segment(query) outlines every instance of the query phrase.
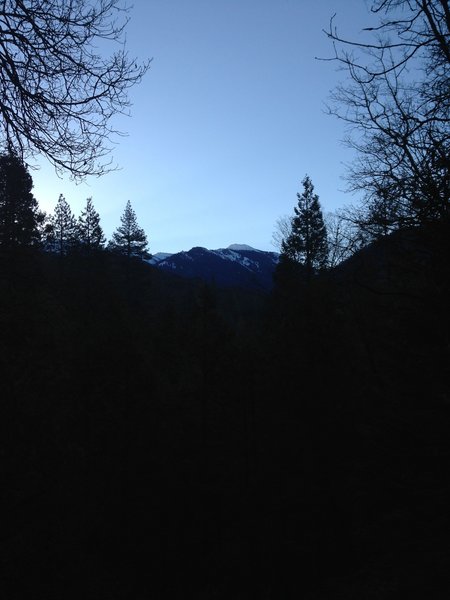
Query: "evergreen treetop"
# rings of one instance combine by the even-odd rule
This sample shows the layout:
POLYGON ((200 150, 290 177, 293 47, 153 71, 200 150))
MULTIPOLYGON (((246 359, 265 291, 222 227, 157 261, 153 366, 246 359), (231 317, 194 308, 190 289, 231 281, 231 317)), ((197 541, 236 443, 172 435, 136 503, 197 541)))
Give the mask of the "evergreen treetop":
POLYGON ((150 256, 147 250, 148 243, 146 235, 144 231, 138 224, 136 214, 131 205, 131 203, 128 199, 124 212, 121 217, 121 224, 112 235, 112 238, 108 245, 109 249, 120 254, 130 257, 147 258, 150 256))
POLYGON ((64 194, 60 194, 51 221, 50 231, 47 240, 52 250, 62 255, 67 254, 74 246, 76 239, 76 222, 70 206, 63 195, 64 194))
POLYGON ((39 242, 39 231, 38 227, 40 216, 38 204, 31 191, 33 186, 32 179, 24 163, 13 153, 0 155, 0 245, 3 249, 34 245, 39 242))
POLYGON ((88 252, 92 250, 97 250, 102 248, 106 242, 100 223, 100 217, 93 204, 92 198, 90 197, 86 199, 86 205, 78 219, 77 228, 77 240, 82 247, 88 252))
POLYGON ((314 187, 310 178, 306 175, 302 182, 303 192, 297 194, 298 203, 294 210, 295 215, 292 219, 290 232, 283 241, 281 246, 282 252, 287 258, 304 266, 308 278, 319 271, 326 268, 328 260, 328 250, 327 233, 320 204, 318 195, 314 193, 314 187))

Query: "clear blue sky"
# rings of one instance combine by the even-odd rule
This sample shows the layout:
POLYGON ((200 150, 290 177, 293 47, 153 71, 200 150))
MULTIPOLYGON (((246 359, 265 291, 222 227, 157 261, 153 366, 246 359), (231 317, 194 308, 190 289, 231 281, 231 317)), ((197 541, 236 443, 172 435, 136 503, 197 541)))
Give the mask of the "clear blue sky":
POLYGON ((339 31, 354 37, 365 26, 372 23, 365 0, 135 0, 127 33, 129 53, 139 59, 153 58, 152 66, 141 85, 131 90, 132 117, 117 119, 115 124, 129 135, 121 139, 112 156, 122 170, 76 185, 67 178, 59 179, 51 167, 42 161, 40 170, 33 173, 35 195, 43 209, 52 212, 59 194, 63 193, 77 216, 88 195, 92 197, 108 239, 118 224, 127 200, 131 201, 139 222, 148 235, 151 252, 189 250, 192 246, 225 247, 232 243, 245 243, 261 249, 273 250, 271 239, 277 217, 292 213, 304 174, 311 176, 325 213, 353 200, 341 191, 345 187, 343 163, 352 160, 351 151, 342 146, 343 124, 324 113, 324 105, 333 86, 344 77, 333 63, 316 61, 315 56, 326 57, 332 55, 332 46, 322 32, 335 12, 339 31))

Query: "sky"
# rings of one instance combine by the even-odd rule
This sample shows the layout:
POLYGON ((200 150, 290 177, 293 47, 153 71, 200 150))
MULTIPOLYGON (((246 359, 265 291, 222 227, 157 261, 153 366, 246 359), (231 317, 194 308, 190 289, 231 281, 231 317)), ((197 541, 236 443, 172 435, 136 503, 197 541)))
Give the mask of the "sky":
POLYGON ((42 209, 52 214, 59 194, 63 193, 77 216, 88 198, 92 197, 107 239, 119 224, 126 202, 130 200, 140 225, 147 233, 150 252, 177 252, 199 246, 215 249, 242 242, 262 250, 274 250, 272 236, 278 217, 292 214, 305 174, 311 178, 325 214, 356 200, 345 192, 345 163, 352 161, 352 151, 343 145, 344 127, 342 122, 326 114, 325 106, 332 88, 346 77, 333 62, 318 61, 316 57, 329 58, 334 51, 323 31, 334 13, 339 32, 353 38, 358 37, 363 27, 373 24, 365 0, 135 0, 126 31, 128 53, 139 60, 152 59, 151 67, 142 82, 130 91, 131 117, 116 117, 114 125, 127 133, 114 148, 113 159, 121 168, 99 178, 89 178, 78 186, 67 177, 60 178, 45 160, 39 160, 40 170, 32 171, 34 193, 42 209))

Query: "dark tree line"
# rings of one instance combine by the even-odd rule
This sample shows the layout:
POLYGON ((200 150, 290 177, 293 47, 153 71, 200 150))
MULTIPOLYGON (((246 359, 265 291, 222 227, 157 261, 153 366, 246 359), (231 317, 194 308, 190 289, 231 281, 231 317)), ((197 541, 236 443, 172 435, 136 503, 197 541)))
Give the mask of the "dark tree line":
MULTIPOLYGON (((100 222, 100 217, 94 206, 92 198, 87 198, 85 206, 78 219, 73 215, 70 205, 61 193, 52 215, 47 215, 39 210, 38 203, 32 193, 32 179, 26 166, 18 156, 12 153, 0 155, 0 176, 1 180, 0 197, 0 246, 3 250, 21 247, 39 247, 62 256, 77 250, 89 254, 106 248, 106 241, 100 222)), ((135 212, 128 201, 121 219, 121 224, 114 233, 107 247, 109 250, 129 257, 146 258, 150 256, 147 250, 148 242, 144 230, 139 226, 135 212)))
MULTIPOLYGON (((410 159, 380 134, 381 150, 406 161, 390 164, 379 187, 377 162, 367 182, 367 203, 357 212, 325 220, 308 176, 282 235, 282 258, 272 294, 220 288, 169 276, 132 257, 145 251, 145 237, 128 202, 110 246, 115 252, 97 251, 105 245, 97 212, 89 199, 77 221, 62 196, 53 215, 46 220, 32 194, 32 181, 20 157, 9 152, 0 159, 0 417, 1 497, 5 517, 0 548, 0 590, 11 600, 37 597, 75 599, 279 598, 298 599, 422 597, 439 600, 448 596, 449 465, 448 340, 448 221, 437 189, 443 189, 446 167, 424 177, 434 155, 431 145, 424 145, 415 180, 398 176, 410 159)), ((428 86, 419 87, 419 95, 435 94, 427 109, 437 131, 445 134, 446 64, 435 32, 447 39, 447 2, 387 0, 374 4, 376 11, 388 10, 389 20, 379 28, 406 37, 404 60, 414 48, 414 35, 430 61, 428 86), (389 11, 397 6, 406 9, 402 20, 389 11)), ((385 81, 390 73, 368 72, 373 82, 385 81)), ((371 82, 360 79, 356 88, 363 93, 371 82)))
MULTIPOLYGON (((17 204, 17 180, 1 195, 0 218, 6 206, 27 208, 35 217, 28 232, 14 225, 13 248, 0 247, 0 432, 3 473, 2 497, 8 516, 0 548, 1 586, 11 598, 54 597, 95 599, 232 597, 252 598, 277 597, 314 600, 333 598, 416 594, 437 599, 448 578, 448 409, 447 332, 448 271, 436 223, 416 229, 414 237, 400 230, 367 245, 337 266, 324 265, 325 235, 319 201, 307 177, 285 236, 289 270, 278 273, 273 293, 227 289, 174 277, 133 258, 134 250, 127 237, 137 218, 128 204, 114 240, 120 252, 95 251, 103 242, 96 211, 89 199, 77 222, 64 198, 58 200, 60 221, 84 231, 82 251, 63 236, 63 251, 43 251, 38 238, 49 231, 40 216, 23 163, 12 161, 25 183, 17 204)), ((3 219, 2 232, 15 221, 3 219)))

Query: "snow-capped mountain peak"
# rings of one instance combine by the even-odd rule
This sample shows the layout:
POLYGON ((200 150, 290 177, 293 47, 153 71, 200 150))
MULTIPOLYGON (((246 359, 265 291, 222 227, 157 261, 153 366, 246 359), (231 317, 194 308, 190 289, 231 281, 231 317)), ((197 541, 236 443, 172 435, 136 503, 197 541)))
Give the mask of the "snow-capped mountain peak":
POLYGON ((248 245, 244 244, 232 244, 227 247, 228 250, 241 251, 249 251, 258 252, 260 251, 248 245))
POLYGON ((259 250, 244 244, 233 244, 226 248, 211 250, 200 247, 195 247, 188 251, 181 252, 163 257, 162 253, 158 253, 157 258, 153 265, 162 270, 171 272, 181 276, 192 278, 199 278, 220 286, 236 286, 264 290, 270 289, 272 285, 272 275, 279 258, 278 253, 259 250))

